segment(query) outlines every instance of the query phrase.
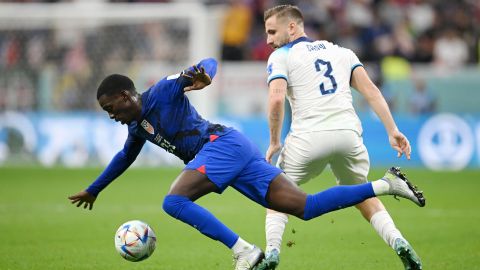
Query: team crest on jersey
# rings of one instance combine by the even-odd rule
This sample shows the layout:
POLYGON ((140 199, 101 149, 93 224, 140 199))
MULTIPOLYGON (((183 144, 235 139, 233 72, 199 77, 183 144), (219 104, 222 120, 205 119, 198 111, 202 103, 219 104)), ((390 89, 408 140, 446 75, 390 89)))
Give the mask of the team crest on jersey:
POLYGON ((146 120, 144 119, 141 123, 141 125, 148 133, 153 135, 154 133, 154 129, 152 125, 146 120))

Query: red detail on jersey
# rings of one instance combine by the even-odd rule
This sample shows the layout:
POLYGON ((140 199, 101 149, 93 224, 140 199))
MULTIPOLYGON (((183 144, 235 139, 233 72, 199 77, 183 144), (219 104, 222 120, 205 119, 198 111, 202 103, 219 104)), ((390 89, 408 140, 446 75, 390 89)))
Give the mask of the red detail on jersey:
POLYGON ((216 140, 219 136, 217 135, 212 135, 214 134, 210 135, 210 142, 212 142, 216 140))
POLYGON ((206 174, 206 169, 205 165, 201 165, 203 166, 197 167, 199 168, 195 169, 203 174, 206 174))

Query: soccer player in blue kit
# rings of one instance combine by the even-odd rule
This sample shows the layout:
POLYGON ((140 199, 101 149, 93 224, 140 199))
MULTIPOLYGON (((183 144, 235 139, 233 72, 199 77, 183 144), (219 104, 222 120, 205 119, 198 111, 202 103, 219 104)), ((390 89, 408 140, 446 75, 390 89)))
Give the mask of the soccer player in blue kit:
POLYGON ((85 190, 68 197, 71 203, 91 210, 98 195, 105 187, 123 173, 134 161, 147 140, 161 147, 183 160, 186 166, 173 183, 163 202, 163 209, 170 215, 197 229, 203 234, 222 243, 233 251, 236 270, 254 269, 264 256, 262 250, 241 238, 221 222, 207 210, 195 203, 197 199, 212 192, 221 193, 230 185, 250 199, 265 207, 293 215, 304 220, 309 220, 326 213, 357 204, 369 198, 381 195, 395 195, 406 198, 421 206, 425 205, 423 194, 414 187, 398 169, 392 168, 382 179, 359 185, 333 187, 317 194, 309 195, 300 190, 281 170, 268 163, 253 143, 233 128, 211 123, 201 117, 190 103, 184 92, 201 89, 210 84, 216 73, 217 63, 214 59, 208 58, 178 74, 166 77, 141 94, 137 93, 133 82, 126 76, 115 74, 106 77, 101 83, 97 91, 97 98, 100 105, 108 114, 111 119, 128 125, 128 135, 123 149, 115 155, 110 163, 99 177, 85 190))

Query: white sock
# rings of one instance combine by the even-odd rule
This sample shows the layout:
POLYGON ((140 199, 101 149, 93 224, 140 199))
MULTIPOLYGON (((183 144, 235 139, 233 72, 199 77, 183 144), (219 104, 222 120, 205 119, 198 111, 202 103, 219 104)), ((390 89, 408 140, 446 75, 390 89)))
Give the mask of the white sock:
POLYGON ((231 249, 235 255, 243 251, 253 249, 253 245, 247 242, 240 237, 239 237, 237 241, 235 243, 231 249))
POLYGON ((282 244, 282 238, 285 228, 285 227, 288 222, 288 215, 282 213, 276 212, 278 213, 267 213, 265 222, 266 240, 267 245, 266 248, 266 252, 270 252, 271 250, 276 249, 280 252, 281 242, 282 244))
POLYGON ((377 180, 371 182, 374 192, 376 196, 384 195, 388 195, 389 190, 390 186, 386 181, 382 180, 377 180))
POLYGON ((404 239, 400 231, 396 227, 391 217, 387 211, 383 210, 377 212, 371 217, 370 222, 373 227, 377 232, 390 247, 394 248, 394 243, 397 238, 401 238, 404 239))

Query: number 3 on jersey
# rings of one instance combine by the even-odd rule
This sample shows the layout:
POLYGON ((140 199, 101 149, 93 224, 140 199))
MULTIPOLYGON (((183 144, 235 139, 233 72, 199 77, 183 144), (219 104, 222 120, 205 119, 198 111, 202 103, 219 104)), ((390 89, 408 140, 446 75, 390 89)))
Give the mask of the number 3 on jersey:
POLYGON ((323 72, 323 76, 329 79, 330 79, 331 84, 332 88, 328 89, 325 89, 325 84, 326 83, 322 82, 319 87, 322 94, 322 95, 331 94, 335 93, 335 92, 337 88, 337 84, 335 78, 331 75, 332 69, 331 63, 328 61, 324 61, 320 59, 316 59, 318 60, 315 63, 315 67, 317 72, 323 72))

